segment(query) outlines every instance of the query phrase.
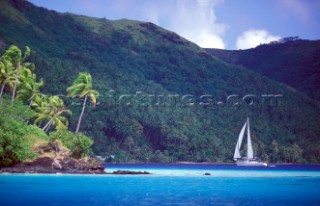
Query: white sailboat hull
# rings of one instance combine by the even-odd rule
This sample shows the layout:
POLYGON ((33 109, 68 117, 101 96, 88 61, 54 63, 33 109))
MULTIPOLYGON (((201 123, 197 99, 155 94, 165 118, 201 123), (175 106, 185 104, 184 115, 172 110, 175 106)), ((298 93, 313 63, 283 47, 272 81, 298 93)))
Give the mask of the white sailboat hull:
POLYGON ((240 160, 236 160, 237 167, 238 166, 268 166, 267 163, 254 159, 242 159, 240 160))

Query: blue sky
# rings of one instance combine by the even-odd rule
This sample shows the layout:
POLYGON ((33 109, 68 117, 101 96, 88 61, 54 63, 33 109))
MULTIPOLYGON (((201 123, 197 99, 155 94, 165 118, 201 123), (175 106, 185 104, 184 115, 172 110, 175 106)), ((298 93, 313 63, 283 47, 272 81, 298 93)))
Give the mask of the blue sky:
POLYGON ((303 39, 320 39, 320 0, 28 0, 36 5, 61 12, 68 12, 90 16, 107 18, 112 20, 125 18, 144 21, 152 22, 162 27, 175 32, 202 47, 232 49, 244 49, 254 47, 261 43, 265 43, 289 36, 298 36, 303 39))

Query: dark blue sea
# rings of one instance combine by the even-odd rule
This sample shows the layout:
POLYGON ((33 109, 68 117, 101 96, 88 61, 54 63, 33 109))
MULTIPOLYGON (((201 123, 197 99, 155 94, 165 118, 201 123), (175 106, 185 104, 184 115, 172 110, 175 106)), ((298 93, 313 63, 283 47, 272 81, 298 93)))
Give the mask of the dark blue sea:
POLYGON ((149 175, 70 175, 56 174, 52 175, 26 174, 21 175, 5 174, 0 174, 0 206, 8 206, 20 205, 25 206, 31 206, 72 205, 76 206, 131 205, 204 205, 252 205, 256 206, 263 205, 270 205, 274 206, 281 205, 320 205, 320 165, 272 165, 268 167, 255 168, 239 167, 232 165, 190 164, 112 164, 105 167, 108 172, 120 169, 125 170, 148 171, 153 173, 149 175), (203 175, 210 172, 210 176, 203 175))

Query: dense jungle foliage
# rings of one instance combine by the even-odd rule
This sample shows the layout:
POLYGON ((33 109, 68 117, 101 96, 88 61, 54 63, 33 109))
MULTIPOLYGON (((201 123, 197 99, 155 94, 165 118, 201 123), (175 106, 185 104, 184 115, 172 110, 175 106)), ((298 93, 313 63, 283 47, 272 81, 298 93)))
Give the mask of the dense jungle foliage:
MULTIPOLYGON (((16 45, 11 45, 0 58, 0 86, 1 84, 0 96, 0 167, 13 165, 17 163, 32 159, 42 155, 48 156, 54 158, 58 155, 63 146, 67 147, 63 155, 67 157, 81 158, 91 154, 91 147, 93 142, 90 138, 79 132, 80 124, 82 116, 78 118, 78 126, 75 134, 68 130, 68 126, 69 122, 65 114, 71 115, 71 111, 66 108, 63 101, 59 96, 42 94, 39 89, 44 85, 43 80, 37 81, 37 75, 32 71, 36 68, 33 63, 27 61, 31 51, 29 47, 26 47, 24 54, 16 45), (55 132, 47 133, 54 128, 55 132), (49 154, 52 149, 54 154, 49 154), (9 95, 11 100, 9 102, 9 95)), ((95 103, 99 93, 92 89, 92 79, 90 74, 82 72, 68 89, 72 95, 86 100, 89 95, 90 102, 95 103)), ((85 100, 81 111, 85 110, 86 102, 85 100)))

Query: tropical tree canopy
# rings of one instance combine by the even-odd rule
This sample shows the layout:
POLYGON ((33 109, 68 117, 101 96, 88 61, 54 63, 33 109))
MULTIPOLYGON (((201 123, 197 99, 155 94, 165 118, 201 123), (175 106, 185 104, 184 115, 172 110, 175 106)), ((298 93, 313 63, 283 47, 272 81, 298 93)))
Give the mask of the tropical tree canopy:
POLYGON ((48 121, 46 124, 43 128, 43 130, 47 132, 53 124, 58 129, 63 129, 67 127, 68 125, 68 119, 61 114, 65 113, 72 115, 71 111, 66 108, 61 98, 57 96, 52 96, 48 97, 39 95, 41 96, 35 98, 34 102, 32 104, 33 108, 34 107, 37 114, 37 118, 35 120, 35 124, 41 121, 48 121))
POLYGON ((29 102, 29 108, 32 104, 32 103, 36 96, 40 95, 41 94, 39 90, 44 84, 43 79, 40 80, 40 82, 37 82, 36 79, 36 74, 32 73, 29 69, 25 68, 20 72, 19 78, 21 83, 18 87, 17 98, 24 101, 29 102))
POLYGON ((67 93, 68 91, 67 97, 75 97, 82 98, 86 96, 88 96, 94 108, 96 106, 96 102, 99 95, 99 92, 95 90, 92 89, 92 78, 90 74, 86 72, 80 72, 77 78, 74 80, 73 85, 67 88, 67 93))
POLYGON ((74 80, 73 85, 67 88, 67 93, 68 91, 67 97, 73 97, 84 98, 84 101, 81 113, 78 122, 76 133, 78 133, 85 108, 87 99, 89 97, 91 103, 94 108, 96 106, 96 102, 99 95, 98 91, 92 89, 92 78, 90 74, 86 72, 80 72, 77 78, 74 80))
MULTIPOLYGON (((13 63, 15 67, 19 66, 21 62, 22 54, 21 50, 16 46, 15 45, 11 45, 6 51, 2 58, 9 60, 13 63)), ((30 48, 28 47, 26 47, 26 51, 24 57, 25 60, 30 54, 30 48)))
POLYGON ((1 58, 0 61, 0 82, 1 86, 0 93, 0 97, 2 96, 4 89, 6 85, 10 85, 9 86, 12 90, 14 85, 15 79, 15 75, 14 68, 12 64, 12 62, 5 58, 1 58))
POLYGON ((13 45, 8 48, 2 58, 6 60, 11 61, 15 68, 15 78, 12 95, 12 104, 13 104, 15 97, 17 87, 19 80, 19 74, 22 68, 25 68, 34 69, 34 65, 33 63, 25 62, 25 61, 30 55, 30 48, 27 46, 23 57, 22 58, 22 53, 20 49, 17 46, 13 45))

